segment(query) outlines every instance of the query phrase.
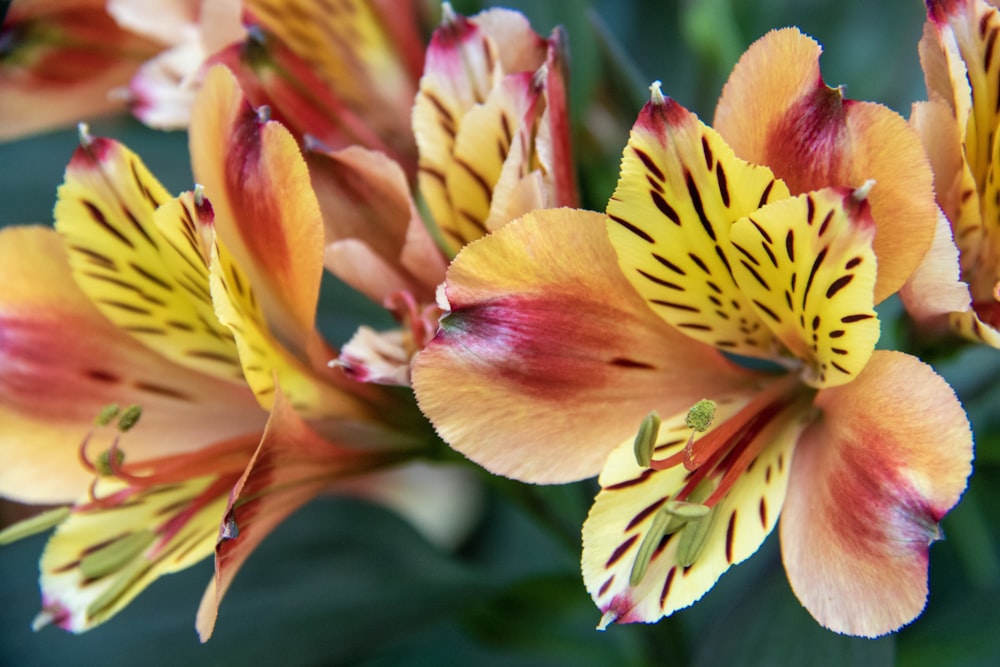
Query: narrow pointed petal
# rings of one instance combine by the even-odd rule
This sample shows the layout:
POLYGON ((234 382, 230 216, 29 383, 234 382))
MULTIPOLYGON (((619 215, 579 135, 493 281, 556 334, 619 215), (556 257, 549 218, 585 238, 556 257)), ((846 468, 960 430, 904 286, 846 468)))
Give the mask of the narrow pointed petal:
POLYGON ((405 173, 398 164, 382 154, 356 146, 333 152, 308 151, 306 157, 310 174, 324 220, 326 247, 324 262, 328 270, 379 304, 394 292, 406 290, 419 302, 428 303, 434 300, 434 290, 444 277, 446 264, 444 256, 429 233, 411 198, 405 173))
POLYGON ((22 1, 10 6, 0 28, 0 41, 3 45, 0 62, 0 141, 65 125, 112 112, 125 110, 125 99, 108 95, 111 91, 125 86, 140 64, 159 50, 158 44, 122 29, 106 11, 104 0, 57 0, 48 2, 22 1))
POLYGON ((818 387, 839 385, 851 381, 864 368, 879 338, 880 326, 873 306, 873 291, 876 278, 876 259, 871 246, 875 231, 868 204, 857 192, 842 188, 828 188, 770 204, 733 224, 731 262, 737 282, 761 317, 795 356, 807 363, 802 375, 807 384, 818 387))
POLYGON ((614 446, 630 435, 652 409, 668 415, 686 409, 703 397, 730 394, 750 379, 712 350, 679 334, 651 312, 621 274, 606 235, 603 217, 591 212, 559 209, 533 212, 467 247, 451 264, 443 293, 448 311, 435 338, 416 357, 412 381, 420 405, 446 442, 492 472, 539 483, 564 482, 596 474, 614 446), (504 429, 484 428, 482 424, 502 424, 504 429))
POLYGON ((207 74, 195 106, 190 142, 194 172, 215 209, 215 228, 254 287, 266 320, 286 346, 306 360, 316 344, 314 322, 322 269, 323 222, 304 161, 292 136, 278 123, 261 120, 244 98, 233 75, 221 67, 213 67, 207 74))
POLYGON ((729 242, 731 224, 767 203, 788 197, 788 190, 767 168, 751 165, 737 158, 717 133, 700 122, 697 117, 671 99, 649 102, 641 111, 623 155, 620 181, 607 207, 609 234, 626 277, 659 316, 688 336, 728 351, 758 357, 772 357, 779 349, 772 333, 738 286, 732 272, 729 242))
MULTIPOLYGON (((56 530, 48 542, 40 562, 43 618, 57 626, 74 633, 80 633, 101 624, 120 611, 150 584, 161 576, 184 569, 211 555, 217 530, 225 509, 229 490, 234 479, 203 477, 163 487, 154 487, 131 496, 128 501, 111 508, 91 508, 84 502, 56 530)), ((114 483, 103 484, 104 492, 110 494, 121 489, 114 483)))
POLYGON ((55 210, 56 227, 65 241, 76 281, 103 314, 120 329, 176 363, 231 380, 242 381, 235 345, 228 331, 216 320, 210 299, 207 260, 209 248, 202 240, 202 229, 212 224, 211 206, 204 202, 199 206, 190 192, 174 200, 148 171, 139 158, 122 144, 103 138, 86 138, 68 165, 55 210))
POLYGON ((930 169, 915 132, 894 112, 881 105, 844 99, 841 90, 825 86, 819 70, 820 45, 793 28, 772 31, 756 42, 742 55, 722 93, 713 124, 739 157, 756 164, 767 164, 795 195, 829 186, 859 187, 871 178, 880 185, 871 195, 872 215, 877 227, 875 250, 879 260, 875 299, 877 304, 900 288, 922 258, 932 241, 936 217, 930 169))
MULTIPOLYGON (((755 436, 764 446, 752 465, 708 515, 673 532, 651 535, 652 542, 644 545, 659 512, 686 483, 691 473, 681 465, 660 472, 636 465, 632 441, 625 441, 611 454, 599 480, 602 487, 583 527, 583 574, 587 588, 601 612, 618 623, 654 622, 699 600, 729 568, 754 554, 776 523, 785 496, 793 449, 803 423, 793 414, 769 424, 755 436), (703 530, 701 551, 690 564, 684 560, 691 538, 684 533, 703 530), (637 583, 633 573, 638 566, 645 572, 637 583)), ((691 429, 684 424, 685 413, 663 422, 655 449, 656 458, 664 458, 683 450, 691 429)), ((716 417, 720 422, 735 413, 746 400, 720 405, 716 417)), ((705 482, 712 487, 718 480, 705 482)))
POLYGON ((299 417, 290 402, 279 393, 275 398, 273 410, 262 439, 242 475, 236 483, 224 508, 224 516, 215 526, 218 538, 215 544, 216 566, 215 578, 206 591, 198 611, 196 625, 202 642, 211 637, 221 600, 245 560, 267 535, 290 514, 320 493, 338 479, 371 471, 401 461, 407 454, 389 451, 365 450, 349 447, 322 438, 299 417))
MULTIPOLYGON (((93 418, 108 404, 143 406, 144 416, 130 433, 127 448, 130 459, 139 460, 167 452, 182 452, 259 427, 265 418, 247 388, 169 362, 109 323, 76 286, 60 238, 51 230, 39 228, 6 228, 0 234, 0 346, 0 420, 5 425, 0 436, 0 494, 32 503, 72 502, 84 492, 92 476, 77 460, 78 445, 94 429, 93 418)), ((107 435, 98 433, 91 438, 92 452, 107 449, 107 435)))
POLYGON ((412 353, 407 344, 407 338, 403 330, 392 330, 379 332, 363 325, 342 348, 337 363, 348 375, 357 381, 399 386, 410 386, 410 362, 412 353))
POLYGON ((781 524, 781 543, 784 562, 794 593, 821 625, 841 633, 872 637, 890 632, 913 620, 924 608, 927 594, 928 548, 940 536, 939 521, 959 500, 971 470, 972 438, 966 415, 951 389, 932 369, 915 358, 896 352, 876 351, 864 372, 850 384, 821 391, 815 402, 823 416, 804 433, 793 460, 791 478, 781 524))

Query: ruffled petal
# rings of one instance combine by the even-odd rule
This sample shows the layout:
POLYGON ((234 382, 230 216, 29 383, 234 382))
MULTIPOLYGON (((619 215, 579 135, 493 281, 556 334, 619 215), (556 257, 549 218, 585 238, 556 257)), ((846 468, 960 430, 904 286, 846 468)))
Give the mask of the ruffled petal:
POLYGON ((242 475, 233 487, 224 511, 225 519, 214 526, 218 538, 215 545, 216 571, 213 581, 207 588, 198 611, 196 626, 203 643, 211 636, 217 616, 218 606, 243 562, 268 534, 289 515, 339 479, 365 473, 399 462, 408 455, 404 452, 385 450, 367 450, 343 445, 323 439, 297 415, 290 402, 279 392, 262 439, 242 475))
POLYGON ((68 165, 55 210, 55 224, 65 241, 76 281, 98 308, 115 325, 169 360, 219 377, 243 381, 232 336, 215 318, 209 291, 207 261, 209 248, 203 239, 203 229, 212 225, 212 206, 188 193, 174 200, 129 149, 109 139, 85 137, 68 165))
POLYGON ((875 249, 879 262, 875 298, 877 304, 899 289, 921 260, 933 238, 936 217, 930 169, 916 133, 896 113, 881 105, 844 99, 841 90, 825 86, 819 71, 820 45, 793 28, 769 32, 744 53, 725 86, 715 115, 714 126, 741 158, 756 164, 768 165, 797 194, 830 186, 859 187, 871 178, 880 185, 869 198, 877 229, 875 249))
POLYGON ((927 597, 928 545, 940 537, 939 521, 958 501, 971 471, 972 436, 966 415, 952 390, 932 369, 915 358, 897 352, 877 351, 861 375, 848 385, 821 391, 814 402, 822 415, 803 435, 792 461, 791 479, 781 522, 781 543, 784 562, 794 593, 821 625, 840 633, 872 637, 888 633, 913 620, 922 611, 927 597))
MULTIPOLYGON (((5 425, 0 433, 0 494, 26 502, 69 502, 81 495, 92 477, 77 459, 77 451, 84 438, 94 430, 93 420, 107 404, 140 405, 144 410, 143 419, 130 431, 128 449, 129 459, 140 460, 165 453, 182 452, 259 427, 265 416, 245 386, 221 380, 169 362, 109 323, 75 284, 59 237, 50 230, 39 228, 8 228, 0 232, 0 344, 0 420, 5 425)), ((92 452, 108 447, 105 433, 92 433, 92 452)))
POLYGON ((806 383, 814 387, 833 386, 849 382, 864 368, 879 338, 880 326, 873 305, 873 292, 876 276, 876 259, 871 246, 875 231, 865 193, 841 188, 829 188, 770 204, 734 224, 731 231, 732 265, 737 283, 762 318, 794 355, 805 362, 802 374, 806 383))
POLYGON ((728 394, 750 381, 749 377, 712 350, 676 332, 650 311, 624 278, 606 236, 603 217, 595 213, 565 209, 535 211, 468 246, 451 264, 443 294, 447 311, 437 335, 416 358, 412 381, 421 408, 451 446, 495 473, 540 483, 564 482, 595 474, 616 444, 629 436, 652 409, 668 415, 686 409, 703 397, 728 394))
MULTIPOLYGON (((767 424, 754 436, 760 450, 747 470, 707 515, 692 521, 673 520, 668 505, 687 484, 692 474, 682 465, 659 471, 637 465, 632 440, 624 442, 612 453, 599 479, 602 487, 583 527, 583 575, 588 591, 603 614, 602 623, 654 622, 699 600, 729 568, 754 554, 776 523, 784 499, 794 445, 803 425, 794 411, 767 424)), ((683 451, 691 429, 685 425, 686 412, 663 422, 654 452, 657 458, 665 458, 683 451)), ((723 422, 748 402, 744 399, 718 405, 716 419, 723 422)), ((705 479, 700 500, 704 500, 718 484, 722 475, 705 479)))
POLYGON ((623 156, 619 183, 607 207, 609 234, 626 277, 659 316, 686 335, 724 350, 757 357, 773 357, 779 349, 772 332, 737 285, 731 264, 738 259, 729 242, 732 223, 767 203, 788 197, 787 188, 765 167, 752 166, 736 157, 720 136, 674 101, 658 95, 658 89, 637 119, 623 156))

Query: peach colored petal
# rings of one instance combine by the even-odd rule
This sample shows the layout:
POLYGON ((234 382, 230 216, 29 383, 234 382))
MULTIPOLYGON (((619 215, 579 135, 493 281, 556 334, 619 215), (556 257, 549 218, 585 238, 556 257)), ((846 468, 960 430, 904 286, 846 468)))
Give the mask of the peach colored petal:
MULTIPOLYGON (((5 424, 0 438, 0 493, 25 502, 68 502, 80 496, 92 477, 77 461, 77 448, 93 427, 93 418, 109 403, 142 405, 144 416, 121 445, 132 460, 197 449, 215 441, 259 428, 265 417, 246 388, 175 365, 111 325, 91 304, 73 281, 63 247, 54 231, 38 228, 8 228, 0 232, 0 315, 0 420, 5 424)), ((96 433, 91 443, 93 453, 107 448, 109 433, 96 433)))
POLYGON ((539 483, 564 482, 596 474, 610 450, 635 431, 651 409, 670 414, 686 409, 703 397, 730 393, 748 382, 748 376, 729 364, 710 347, 694 342, 669 327, 646 306, 622 275, 604 229, 604 216, 565 208, 533 212, 465 248, 451 265, 443 293, 447 312, 436 337, 416 357, 412 380, 419 404, 446 442, 492 472, 539 483))
POLYGON ((399 165, 384 154, 354 146, 339 151, 329 152, 310 151, 305 154, 310 174, 323 216, 326 244, 325 265, 328 270, 379 304, 394 292, 406 289, 420 302, 433 302, 434 289, 443 280, 446 264, 444 256, 428 232, 411 198, 405 173, 399 165))
POLYGON ((928 249, 934 234, 935 216, 931 172, 916 133, 894 112, 881 105, 844 99, 841 91, 824 85, 819 68, 820 46, 797 30, 792 28, 770 32, 752 45, 741 58, 723 90, 713 124, 740 157, 753 163, 767 165, 797 193, 833 186, 859 187, 871 178, 880 185, 871 195, 872 214, 877 226, 875 248, 879 263, 875 297, 877 304, 900 288, 928 249))
POLYGON ((932 369, 915 358, 898 352, 876 351, 864 372, 851 384, 821 391, 814 402, 822 415, 805 431, 794 454, 788 491, 780 525, 783 561, 795 594, 821 625, 840 633, 872 637, 890 632, 913 620, 926 605, 929 544, 940 537, 939 521, 959 500, 971 471, 972 437, 967 417, 950 387, 932 369))

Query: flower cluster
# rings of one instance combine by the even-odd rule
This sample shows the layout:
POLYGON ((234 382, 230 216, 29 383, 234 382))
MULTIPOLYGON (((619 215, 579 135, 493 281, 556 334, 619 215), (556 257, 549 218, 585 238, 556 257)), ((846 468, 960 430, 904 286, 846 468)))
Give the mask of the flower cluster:
POLYGON ((929 550, 972 473, 972 430, 963 405, 932 362, 885 342, 882 303, 901 296, 912 330, 948 349, 978 343, 1000 348, 1000 186, 996 183, 1000 10, 983 0, 930 0, 919 52, 930 100, 916 104, 909 122, 882 104, 852 100, 820 75, 820 45, 794 27, 771 31, 749 46, 726 81, 710 126, 654 84, 623 145, 614 193, 581 192, 569 91, 567 33, 560 27, 544 38, 518 12, 494 8, 466 18, 445 4, 435 28, 419 2, 28 0, 12 4, 0 29, 0 138, 8 139, 126 108, 151 127, 187 129, 193 189, 173 196, 129 148, 82 125, 56 197, 53 226, 11 226, 0 234, 0 495, 18 502, 56 507, 0 531, 0 543, 54 527, 41 559, 42 610, 34 622, 81 633, 113 617, 155 579, 212 556, 216 566, 196 616, 201 639, 211 636, 221 599, 252 550, 286 517, 317 495, 333 492, 383 502, 445 550, 459 544, 481 517, 482 479, 511 478, 506 484, 563 484, 597 476, 597 494, 582 527, 582 575, 600 630, 614 623, 654 622, 698 601, 730 567, 752 556, 777 526, 782 559, 793 593, 820 625, 839 633, 872 638, 897 630, 920 615, 927 601, 929 550), (343 345, 329 344, 315 323, 325 273, 382 307, 398 326, 386 329, 362 322, 343 345))

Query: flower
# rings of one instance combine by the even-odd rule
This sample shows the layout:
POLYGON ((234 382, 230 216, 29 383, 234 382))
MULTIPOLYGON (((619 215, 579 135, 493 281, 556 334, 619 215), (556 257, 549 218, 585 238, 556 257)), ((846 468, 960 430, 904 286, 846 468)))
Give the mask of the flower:
POLYGON ((407 183, 406 170, 382 154, 358 147, 328 152, 315 147, 306 156, 327 229, 325 265, 334 274, 376 302, 385 304, 403 324, 403 329, 379 333, 365 326, 344 348, 338 362, 357 380, 407 385, 411 357, 433 334, 437 310, 434 305, 434 289, 443 279, 448 257, 464 245, 532 209, 575 204, 577 197, 571 157, 562 33, 558 29, 546 40, 535 33, 522 13, 501 9, 488 10, 470 18, 455 14, 446 3, 442 25, 433 33, 427 53, 426 66, 413 107, 413 129, 419 149, 419 191, 433 219, 429 229, 418 213, 407 183))
POLYGON ((191 133, 194 169, 205 186, 172 199, 130 150, 113 141, 86 135, 69 164, 55 213, 59 237, 41 228, 5 230, 0 247, 11 267, 4 275, 2 345, 4 431, 0 443, 6 467, 0 485, 4 495, 32 502, 75 502, 50 539, 41 560, 43 609, 36 622, 81 632, 110 618, 155 579, 215 553, 217 570, 198 613, 198 630, 204 640, 212 633, 218 604, 242 562, 275 525, 316 494, 332 490, 378 500, 401 511, 432 536, 447 541, 463 531, 475 503, 466 506, 468 483, 449 487, 452 471, 409 464, 428 451, 434 436, 408 396, 354 382, 326 363, 334 355, 313 326, 322 270, 322 221, 296 141, 283 127, 248 106, 231 74, 220 66, 207 74, 191 133), (110 403, 135 404, 116 428, 108 424, 110 403), (427 494, 412 512, 412 495, 401 488, 427 494), (100 412, 98 426, 87 423, 100 412))
POLYGON ((724 89, 713 130, 654 86, 623 154, 620 181, 604 215, 567 209, 533 212, 463 249, 450 266, 440 300, 445 313, 437 335, 416 358, 412 381, 421 408, 449 444, 493 472, 536 483, 568 482, 600 472, 601 490, 583 528, 583 577, 603 616, 600 624, 656 620, 698 600, 730 566, 752 555, 781 517, 781 551, 794 593, 821 625, 839 632, 873 637, 896 629, 916 617, 925 605, 928 546, 939 537, 938 522, 960 497, 970 470, 972 443, 967 417, 951 389, 929 366, 906 354, 873 350, 880 332, 874 304, 897 290, 924 253, 935 223, 929 175, 916 138, 901 118, 882 106, 846 100, 819 77, 817 44, 793 29, 771 32, 748 49, 724 89))
POLYGON ((121 28, 107 12, 105 0, 57 0, 46 2, 28 0, 9 7, 0 27, 0 91, 4 101, 0 115, 0 140, 6 140, 77 121, 81 116, 95 116, 121 109, 124 101, 109 96, 109 91, 126 85, 139 66, 159 50, 159 44, 121 28))
POLYGON ((994 144, 1000 118, 995 107, 997 52, 993 45, 1000 28, 1000 10, 983 0, 927 0, 928 16, 919 50, 930 100, 915 104, 910 121, 919 133, 932 164, 937 200, 942 213, 931 252, 901 294, 921 333, 935 338, 951 331, 970 340, 1000 348, 1000 240, 992 223, 997 217, 998 203, 994 172, 995 168, 994 144))

